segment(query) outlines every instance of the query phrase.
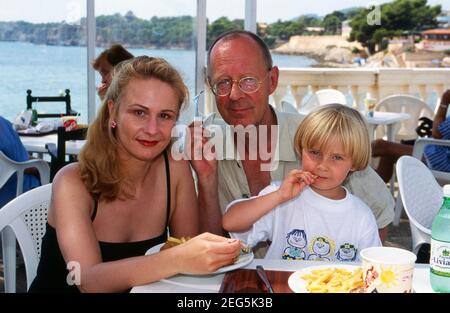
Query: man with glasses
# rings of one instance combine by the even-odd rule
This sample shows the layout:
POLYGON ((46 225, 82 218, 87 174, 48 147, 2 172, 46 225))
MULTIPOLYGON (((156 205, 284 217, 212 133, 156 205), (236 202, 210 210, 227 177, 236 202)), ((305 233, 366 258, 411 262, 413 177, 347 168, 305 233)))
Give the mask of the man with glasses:
MULTIPOLYGON (((222 233, 222 215, 227 205, 233 200, 255 196, 273 180, 282 180, 289 171, 300 166, 293 145, 295 132, 302 119, 302 115, 280 112, 269 105, 269 97, 277 88, 279 69, 272 64, 271 54, 264 42, 254 33, 243 31, 233 31, 222 35, 212 44, 208 52, 208 81, 215 98, 218 110, 225 123, 225 136, 231 136, 234 140, 225 140, 225 152, 214 160, 210 158, 192 158, 191 163, 196 173, 201 213, 207 222, 203 229, 216 233, 222 233), (268 150, 270 157, 265 159, 261 150, 268 150), (239 149, 239 137, 243 143, 244 149, 239 149), (256 146, 256 159, 251 156, 256 146), (242 137, 240 132, 245 132, 242 137)), ((354 173, 350 176, 345 185, 351 193, 361 198, 374 212, 382 240, 386 235, 386 226, 394 220, 394 201, 385 184, 372 168, 363 171, 354 173)), ((193 141, 192 152, 199 148, 195 143, 204 143, 208 140, 206 132, 196 132, 191 130, 193 141)), ((221 120, 215 119, 212 123, 221 125, 221 120)))

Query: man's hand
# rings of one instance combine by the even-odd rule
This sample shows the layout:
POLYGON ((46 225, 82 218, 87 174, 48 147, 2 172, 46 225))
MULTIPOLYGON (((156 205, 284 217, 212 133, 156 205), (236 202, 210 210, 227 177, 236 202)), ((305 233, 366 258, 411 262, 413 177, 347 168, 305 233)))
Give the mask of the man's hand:
POLYGON ((192 122, 188 129, 190 136, 186 136, 186 149, 190 149, 189 160, 200 181, 204 179, 209 179, 216 176, 217 172, 217 160, 214 147, 208 141, 210 137, 210 134, 208 130, 203 128, 201 122, 192 122))

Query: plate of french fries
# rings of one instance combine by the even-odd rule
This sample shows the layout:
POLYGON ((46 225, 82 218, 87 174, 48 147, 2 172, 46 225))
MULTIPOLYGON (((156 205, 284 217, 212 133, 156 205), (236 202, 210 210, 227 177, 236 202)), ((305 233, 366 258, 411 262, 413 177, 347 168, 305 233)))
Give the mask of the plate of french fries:
POLYGON ((288 284, 292 291, 299 293, 355 293, 363 291, 363 285, 362 268, 359 266, 342 264, 344 265, 329 265, 311 266, 295 272, 288 278, 288 284))

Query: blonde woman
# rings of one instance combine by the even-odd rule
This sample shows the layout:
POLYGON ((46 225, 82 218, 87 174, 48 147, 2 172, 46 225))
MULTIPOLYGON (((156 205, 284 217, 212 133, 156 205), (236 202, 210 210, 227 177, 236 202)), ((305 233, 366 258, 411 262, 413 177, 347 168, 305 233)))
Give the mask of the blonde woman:
POLYGON ((223 219, 223 227, 234 236, 246 241, 251 247, 262 241, 271 241, 265 259, 295 259, 349 261, 359 260, 358 251, 366 247, 381 245, 374 215, 368 206, 342 186, 343 182, 352 172, 362 170, 367 167, 370 157, 370 141, 366 124, 357 110, 336 104, 321 107, 307 116, 300 125, 296 133, 294 145, 302 163, 302 169, 292 170, 282 182, 274 182, 260 192, 258 196, 245 200, 237 200, 229 205, 223 219))
POLYGON ((171 138, 171 131, 179 115, 181 106, 187 99, 187 89, 178 72, 163 59, 147 57, 139 57, 121 63, 117 68, 101 109, 94 123, 90 125, 86 144, 80 154, 79 162, 68 165, 57 174, 54 180, 51 206, 48 215, 47 229, 42 244, 42 252, 37 275, 29 291, 42 292, 115 292, 126 291, 135 286, 159 280, 181 272, 206 273, 233 262, 240 249, 240 242, 206 233, 198 236, 183 244, 152 255, 144 256, 148 249, 166 241, 168 229, 173 237, 192 237, 199 233, 199 217, 193 179, 187 161, 176 161, 167 153, 171 138))

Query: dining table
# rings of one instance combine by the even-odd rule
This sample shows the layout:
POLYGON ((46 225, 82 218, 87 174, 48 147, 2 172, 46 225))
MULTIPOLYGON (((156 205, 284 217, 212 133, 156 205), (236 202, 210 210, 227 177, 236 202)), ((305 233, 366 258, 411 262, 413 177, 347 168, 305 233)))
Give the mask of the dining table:
POLYGON ((380 125, 386 126, 386 139, 393 142, 395 138, 394 129, 395 124, 409 119, 412 117, 408 113, 398 112, 393 112, 375 111, 373 116, 368 116, 363 112, 366 117, 367 122, 371 128, 372 134, 375 132, 376 128, 380 125))
MULTIPOLYGON (((133 287, 130 292, 133 293, 209 293, 230 292, 230 289, 224 290, 223 284, 225 276, 232 272, 226 272, 213 275, 189 275, 179 274, 172 277, 148 284, 133 287)), ((281 279, 276 286, 274 286, 275 293, 280 292, 291 292, 288 285, 288 278, 293 272, 305 269, 309 267, 324 265, 325 264, 331 266, 353 265, 360 266, 359 262, 331 262, 317 261, 269 259, 253 259, 250 263, 239 269, 233 269, 237 274, 241 274, 243 280, 247 272, 241 270, 255 270, 258 265, 262 265, 267 272, 271 271, 278 274, 281 279)), ((433 293, 430 283, 429 274, 429 264, 415 264, 413 276, 413 292, 418 293, 433 293)), ((252 292, 259 292, 255 290, 252 292)))
MULTIPOLYGON (((37 153, 41 155, 48 152, 45 146, 48 143, 53 143, 57 146, 57 134, 55 133, 39 136, 33 136, 19 135, 20 139, 26 150, 30 153, 37 153)), ((85 140, 76 140, 72 141, 66 141, 66 153, 72 155, 78 155, 81 149, 85 143, 85 140)))
MULTIPOLYGON (((375 139, 375 132, 378 126, 382 125, 386 127, 386 138, 388 141, 395 142, 394 126, 398 123, 409 119, 412 117, 408 113, 398 112, 393 112, 375 111, 373 116, 367 116, 364 111, 362 113, 366 118, 366 120, 370 128, 370 133, 375 139)), ((394 187, 395 179, 395 175, 392 175, 390 182, 390 188, 391 194, 394 194, 395 189, 394 187)))

